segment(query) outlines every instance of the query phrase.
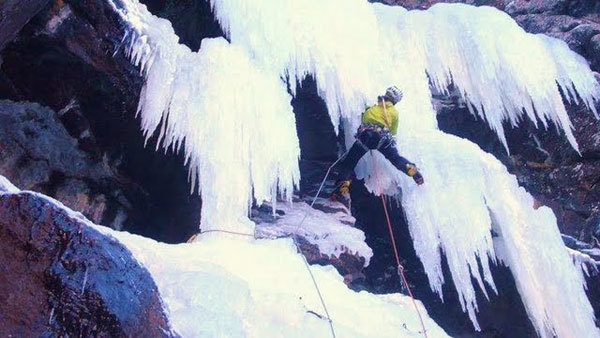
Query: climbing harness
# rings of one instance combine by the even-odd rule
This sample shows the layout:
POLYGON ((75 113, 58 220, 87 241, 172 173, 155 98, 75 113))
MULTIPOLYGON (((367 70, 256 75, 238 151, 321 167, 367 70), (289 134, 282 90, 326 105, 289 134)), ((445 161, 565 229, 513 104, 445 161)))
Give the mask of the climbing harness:
POLYGON ((375 148, 376 149, 387 148, 395 142, 393 137, 387 128, 386 128, 374 123, 364 123, 359 126, 355 135, 354 136, 359 145, 366 151, 373 150, 364 144, 360 137, 361 134, 367 132, 373 132, 378 134, 379 140, 375 148))
POLYGON ((355 138, 358 134, 368 130, 374 131, 378 133, 386 132, 389 133, 389 132, 386 128, 374 123, 364 123, 359 126, 359 127, 355 136, 355 138))

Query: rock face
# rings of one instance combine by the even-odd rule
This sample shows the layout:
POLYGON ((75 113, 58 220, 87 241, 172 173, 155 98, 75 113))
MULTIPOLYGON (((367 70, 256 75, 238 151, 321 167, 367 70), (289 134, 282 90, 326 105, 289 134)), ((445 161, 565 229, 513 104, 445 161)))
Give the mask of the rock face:
MULTIPOLYGON (((201 202, 198 195, 190 196, 183 156, 171 153, 163 154, 155 152, 152 138, 145 146, 135 115, 137 101, 142 82, 139 71, 133 67, 122 51, 121 44, 124 31, 118 17, 106 1, 57 1, 47 3, 36 13, 31 13, 16 38, 3 38, 8 42, 0 52, 0 99, 36 102, 50 109, 39 114, 56 117, 28 121, 32 129, 40 129, 42 123, 52 130, 60 131, 63 146, 71 142, 71 148, 64 146, 52 151, 61 159, 87 158, 85 166, 91 166, 102 171, 101 178, 83 177, 80 169, 73 178, 73 172, 79 170, 68 165, 54 166, 37 178, 31 177, 24 182, 7 173, 21 188, 35 188, 57 198, 66 197, 77 201, 63 200, 67 204, 96 222, 152 237, 167 242, 182 242, 198 230, 201 202)), ((23 155, 20 162, 1 160, 27 167, 40 168, 46 164, 23 155)), ((3 6, 0 10, 0 25, 7 25, 12 21, 10 8, 3 6)), ((30 0, 23 0, 17 7, 22 9, 42 2, 30 0)), ((5 145, 14 144, 13 139, 0 140, 5 145)), ((50 139, 36 142, 51 144, 50 139)), ((15 175, 19 171, 13 166, 11 170, 15 175)), ((39 137, 45 137, 50 133, 41 133, 39 137)), ((9 34, 2 30, 0 37, 9 34)), ((8 137, 15 133, 4 133, 8 137)), ((13 153, 9 148, 5 153, 13 153)))
POLYGON ((0 52, 7 43, 15 39, 21 30, 29 21, 35 15, 50 1, 48 0, 29 1, 11 0, 0 2, 0 13, 2 13, 2 17, 0 17, 0 52))
POLYGON ((0 277, 2 288, 0 295, 0 336, 120 336, 169 337, 176 336, 171 331, 161 303, 157 288, 149 274, 120 243, 87 226, 83 220, 35 193, 7 193, 0 195, 0 258, 3 262, 0 277))
POLYGON ((410 10, 422 10, 427 9, 433 5, 437 3, 462 3, 477 6, 485 5, 503 9, 510 0, 370 0, 370 2, 376 2, 383 3, 389 5, 398 5, 410 10))
MULTIPOLYGON (((0 101, 0 171, 10 180, 22 189, 37 191, 55 197, 74 210, 79 210, 95 223, 109 225, 116 229, 121 229, 132 206, 120 188, 120 183, 108 164, 100 158, 80 149, 81 143, 69 135, 59 119, 59 114, 51 110, 32 103, 14 103, 10 101, 0 101)), ((63 118, 68 112, 62 114, 63 118)))

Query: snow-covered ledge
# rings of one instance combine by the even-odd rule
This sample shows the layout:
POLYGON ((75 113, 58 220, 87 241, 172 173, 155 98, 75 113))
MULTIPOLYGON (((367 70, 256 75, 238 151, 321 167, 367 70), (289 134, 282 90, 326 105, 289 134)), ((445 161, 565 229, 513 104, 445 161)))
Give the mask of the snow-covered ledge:
MULTIPOLYGON (((290 238, 246 240, 229 237, 213 237, 205 241, 173 245, 93 224, 80 213, 70 210, 60 202, 44 195, 33 193, 38 197, 66 211, 72 217, 81 221, 86 225, 120 241, 151 274, 167 309, 169 320, 175 332, 184 337, 204 336, 261 337, 293 336, 302 337, 328 337, 332 335, 330 325, 314 285, 301 256, 290 238)), ((410 298, 401 294, 375 295, 364 291, 358 292, 352 291, 344 284, 342 276, 331 266, 310 266, 327 308, 336 335, 343 337, 415 337, 422 329, 414 304, 410 298)), ((429 316, 421 302, 417 300, 416 304, 423 319, 429 337, 449 337, 429 316)), ((0 175, 0 189, 4 190, 0 195, 20 194, 20 190, 0 175)), ((350 232, 346 235, 341 228, 339 235, 348 238, 357 236, 347 227, 350 232)), ((282 223, 283 228, 291 225, 282 223)))

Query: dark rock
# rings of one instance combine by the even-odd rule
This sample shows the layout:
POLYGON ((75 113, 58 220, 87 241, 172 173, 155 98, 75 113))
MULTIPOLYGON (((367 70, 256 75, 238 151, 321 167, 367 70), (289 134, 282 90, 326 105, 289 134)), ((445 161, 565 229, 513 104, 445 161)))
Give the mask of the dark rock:
POLYGON ((578 250, 580 251, 584 249, 592 249, 593 247, 591 244, 579 241, 576 239, 570 236, 564 235, 562 235, 563 242, 564 242, 566 246, 572 249, 578 250))
POLYGON ((383 3, 389 5, 394 5, 401 6, 407 9, 412 10, 423 10, 429 8, 437 3, 463 3, 476 6, 488 6, 495 7, 499 9, 504 9, 509 0, 368 0, 371 2, 376 2, 383 3))
POLYGON ((526 14, 524 15, 519 15, 514 18, 519 25, 524 28, 527 32, 535 34, 542 33, 555 37, 560 38, 565 36, 565 33, 570 31, 582 24, 583 20, 564 15, 548 15, 526 14))
POLYGON ((505 8, 505 10, 508 14, 513 16, 521 14, 566 14, 569 0, 516 0, 510 2, 505 8))
POLYGON ((10 42, 16 38, 21 30, 29 21, 33 17, 44 7, 49 3, 49 0, 7 0, 0 2, 0 52, 8 42, 10 42))
POLYGON ((33 190, 54 196, 71 208, 81 212, 94 222, 109 225, 116 229, 121 229, 131 211, 132 205, 119 187, 120 183, 105 159, 95 157, 77 148, 80 141, 71 137, 63 127, 54 111, 33 103, 0 101, 0 172, 22 189, 33 190))
POLYGON ((574 127, 575 136, 580 145, 581 157, 576 153, 566 141, 562 134, 557 134, 555 126, 550 126, 549 131, 528 129, 529 136, 525 137, 521 128, 510 131, 509 143, 515 144, 511 149, 515 157, 520 157, 515 172, 523 184, 533 196, 544 204, 550 206, 557 216, 559 227, 561 231, 578 239, 589 242, 591 238, 592 229, 585 225, 589 219, 600 206, 600 186, 596 183, 600 181, 600 158, 597 156, 600 136, 600 124, 586 108, 579 106, 569 106, 569 111, 574 127), (518 146, 529 143, 533 147, 543 150, 548 156, 543 163, 537 162, 532 157, 526 147, 518 146), (533 141, 524 142, 527 138, 533 141))
POLYGON ((146 5, 149 11, 155 15, 168 20, 172 23, 173 28, 180 39, 180 43, 187 45, 191 50, 195 51, 199 49, 201 41, 205 38, 224 37, 225 35, 213 15, 210 2, 203 0, 142 0, 140 2, 146 5))
POLYGON ((365 258, 358 255, 347 252, 343 252, 338 257, 325 255, 319 251, 318 246, 310 243, 301 237, 298 237, 297 240, 299 249, 306 259, 309 264, 332 265, 344 278, 344 282, 352 288, 353 287, 359 289, 363 288, 365 276, 363 272, 365 262, 365 258))
POLYGON ((504 11, 513 16, 525 14, 565 15, 576 17, 584 17, 592 19, 595 19, 600 12, 600 4, 594 0, 516 0, 508 3, 504 11))
POLYGON ((317 91, 317 84, 311 76, 307 76, 302 82, 298 84, 297 92, 291 103, 293 107, 296 119, 296 127, 301 150, 301 160, 309 162, 328 162, 332 163, 337 159, 338 153, 337 141, 339 140, 335 131, 325 103, 319 95, 317 91))
POLYGON ((274 223, 280 216, 285 215, 285 212, 281 210, 273 210, 272 206, 263 204, 259 206, 253 206, 251 209, 250 219, 257 224, 262 223, 274 223))
POLYGON ((596 319, 596 325, 600 328, 600 277, 597 275, 593 275, 586 278, 587 292, 588 297, 593 307, 596 319))
POLYGON ((567 13, 576 17, 587 17, 594 18, 597 23, 600 13, 600 3, 595 0, 572 0, 567 2, 567 13))
POLYGON ((4 292, 0 293, 0 335, 5 336, 122 336, 169 337, 176 336, 171 331, 161 303, 157 288, 149 274, 119 242, 88 226, 82 218, 62 208, 36 193, 0 194, 0 240, 3 244, 0 255, 3 262, 0 280, 4 292))
POLYGON ((588 223, 589 228, 592 230, 592 233, 595 238, 594 243, 598 246, 596 247, 600 247, 600 210, 594 210, 593 216, 589 218, 588 223))
MULTIPOLYGON (((569 39, 572 39, 574 41, 587 41, 591 40, 591 38, 600 33, 600 24, 580 24, 573 28, 570 32, 569 39)), ((565 41, 571 46, 570 41, 565 41)))
MULTIPOLYGON (((51 196, 59 198, 66 197, 80 201, 76 196, 91 195, 85 203, 98 206, 97 210, 103 209, 101 220, 92 220, 168 242, 182 242, 198 230, 201 202, 199 195, 190 195, 187 174, 182 154, 156 152, 154 138, 146 146, 135 113, 142 84, 142 76, 123 53, 122 40, 125 30, 118 15, 106 1, 94 0, 89 1, 57 1, 51 6, 47 6, 22 29, 19 38, 7 45, 0 55, 2 62, 0 70, 0 98, 38 102, 58 112, 58 119, 76 142, 78 150, 86 153, 90 159, 104 163, 118 182, 119 190, 113 187, 114 180, 100 180, 101 187, 112 186, 108 190, 98 189, 96 178, 91 178, 94 186, 92 190, 85 188, 90 182, 73 182, 70 176, 59 170, 49 173, 51 180, 66 181, 74 189, 61 189, 51 186, 43 191, 51 196), (113 207, 130 204, 131 208, 113 207)), ((94 218, 95 212, 85 212, 87 217, 94 218)), ((36 162, 26 166, 44 165, 36 162)), ((36 180, 45 180, 44 175, 36 180)))

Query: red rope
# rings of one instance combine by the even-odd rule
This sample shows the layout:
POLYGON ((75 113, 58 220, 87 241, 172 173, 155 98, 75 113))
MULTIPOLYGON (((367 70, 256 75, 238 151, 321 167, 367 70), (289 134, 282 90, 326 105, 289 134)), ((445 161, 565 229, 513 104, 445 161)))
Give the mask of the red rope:
POLYGON ((251 234, 238 232, 225 230, 215 229, 211 229, 209 230, 201 231, 201 232, 197 234, 203 234, 213 232, 218 232, 232 234, 251 237, 257 238, 255 234, 251 234))
POLYGON ((393 248, 397 265, 398 274, 406 288, 408 292, 419 318, 419 320, 423 330, 423 335, 427 338, 427 333, 422 316, 419 310, 414 297, 411 289, 409 285, 405 274, 403 265, 402 265, 397 247, 394 236, 393 229, 391 223, 384 196, 382 193, 377 169, 376 164, 374 160, 373 154, 371 153, 372 162, 375 174, 375 178, 377 183, 377 189, 380 194, 383 207, 393 248))

